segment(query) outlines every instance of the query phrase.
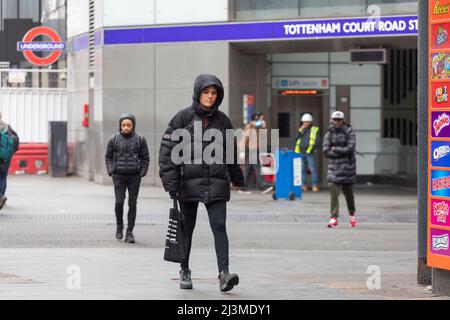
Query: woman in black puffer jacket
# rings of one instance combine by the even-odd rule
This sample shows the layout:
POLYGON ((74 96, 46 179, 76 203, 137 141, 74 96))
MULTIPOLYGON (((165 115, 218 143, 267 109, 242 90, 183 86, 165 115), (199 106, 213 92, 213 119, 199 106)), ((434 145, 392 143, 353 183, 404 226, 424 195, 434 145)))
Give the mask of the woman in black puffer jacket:
POLYGON ((162 139, 159 158, 160 176, 164 187, 171 197, 180 201, 180 208, 185 217, 185 224, 189 233, 187 258, 181 263, 180 280, 180 289, 192 289, 191 272, 189 268, 189 258, 193 231, 195 227, 198 206, 200 202, 204 203, 207 209, 212 230, 214 234, 219 273, 220 287, 222 292, 230 291, 239 281, 238 275, 229 273, 229 248, 226 227, 226 204, 230 199, 230 183, 235 188, 243 187, 244 181, 242 170, 237 162, 236 139, 231 143, 234 148, 234 155, 232 163, 227 163, 226 130, 234 129, 231 121, 219 108, 224 98, 224 89, 220 80, 212 75, 201 75, 196 79, 194 88, 193 105, 178 112, 171 121, 162 139), (212 151, 212 155, 221 156, 220 160, 212 163, 203 158, 203 152, 219 149, 224 152, 216 154, 212 151), (172 158, 173 148, 181 146, 180 142, 186 145, 179 154, 183 157, 182 161, 172 158), (186 129, 190 141, 178 140, 178 129, 186 129), (204 139, 203 135, 208 131, 214 135, 221 133, 223 137, 222 141, 215 139, 204 139), (190 156, 185 155, 186 148, 191 150, 190 156), (194 150, 195 145, 199 146, 200 154, 194 150))

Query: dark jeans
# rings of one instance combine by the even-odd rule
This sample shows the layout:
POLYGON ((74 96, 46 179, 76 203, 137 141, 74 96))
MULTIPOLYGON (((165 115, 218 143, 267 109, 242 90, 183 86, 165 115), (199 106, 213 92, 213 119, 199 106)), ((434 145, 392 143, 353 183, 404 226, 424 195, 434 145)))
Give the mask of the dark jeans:
POLYGON ((318 186, 318 177, 316 169, 316 157, 315 153, 309 154, 304 153, 306 154, 302 154, 302 175, 303 185, 305 186, 309 185, 307 183, 308 174, 307 176, 308 168, 310 169, 312 181, 312 185, 316 187, 318 186))
POLYGON ((254 170, 256 177, 256 182, 257 186, 261 189, 265 189, 270 186, 265 180, 261 173, 261 166, 259 156, 256 164, 249 164, 246 166, 244 178, 245 183, 244 188, 248 188, 249 184, 249 180, 251 177, 254 170))
MULTIPOLYGON (((228 270, 229 262, 229 244, 226 229, 226 202, 222 201, 217 201, 205 205, 208 213, 210 224, 214 237, 217 260, 219 272, 228 270)), ((188 232, 187 251, 187 257, 181 264, 181 268, 185 269, 189 269, 189 260, 192 243, 192 235, 196 225, 197 213, 199 202, 180 202, 180 208, 185 218, 184 222, 188 232)))
POLYGON ((129 197, 128 202, 129 207, 128 216, 128 227, 127 231, 132 232, 135 226, 136 215, 137 209, 137 200, 139 193, 141 181, 141 178, 139 174, 135 175, 122 175, 114 174, 113 178, 115 193, 116 202, 115 205, 115 211, 117 224, 122 226, 124 225, 123 218, 124 204, 126 196, 126 191, 128 190, 129 197))
POLYGON ((0 197, 5 196, 7 187, 7 178, 10 165, 10 161, 3 162, 5 163, 0 164, 0 197))
POLYGON ((350 216, 354 216, 356 211, 355 204, 353 189, 353 184, 341 184, 329 183, 330 190, 331 202, 331 217, 339 217, 339 198, 340 190, 342 189, 346 200, 348 209, 350 216))

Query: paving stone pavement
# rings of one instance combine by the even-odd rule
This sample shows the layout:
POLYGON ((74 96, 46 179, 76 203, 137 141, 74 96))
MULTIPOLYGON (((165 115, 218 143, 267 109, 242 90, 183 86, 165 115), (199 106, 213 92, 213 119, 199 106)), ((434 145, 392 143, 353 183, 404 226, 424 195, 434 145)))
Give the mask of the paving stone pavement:
POLYGON ((306 193, 302 201, 273 201, 270 196, 233 194, 228 207, 228 230, 230 241, 231 270, 240 274, 242 282, 231 294, 223 295, 218 292, 216 263, 213 240, 204 207, 200 206, 198 225, 195 232, 191 262, 195 289, 190 292, 179 291, 177 282, 178 266, 162 261, 164 238, 170 201, 161 188, 143 187, 138 205, 138 223, 135 231, 137 243, 133 246, 114 240, 114 202, 112 186, 101 186, 76 178, 55 179, 43 177, 13 177, 9 179, 8 204, 0 213, 0 299, 173 299, 177 300, 226 299, 447 299, 432 295, 426 288, 416 285, 417 199, 415 190, 382 186, 357 186, 356 195, 360 225, 357 229, 350 229, 345 212, 345 200, 341 202, 342 224, 337 230, 327 230, 329 196, 325 190, 317 194, 306 193), (375 266, 381 273, 381 289, 368 290, 369 266, 375 266), (81 290, 70 290, 66 284, 71 279, 70 266, 79 267, 81 278, 81 290))

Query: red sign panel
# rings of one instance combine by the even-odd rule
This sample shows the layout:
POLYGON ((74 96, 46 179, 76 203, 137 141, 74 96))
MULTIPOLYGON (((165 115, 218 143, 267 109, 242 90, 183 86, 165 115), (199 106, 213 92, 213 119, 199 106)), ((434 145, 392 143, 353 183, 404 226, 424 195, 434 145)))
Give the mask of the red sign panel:
POLYGON ((429 2, 430 10, 430 14, 429 19, 430 23, 439 21, 441 20, 450 19, 450 0, 430 0, 429 2))
POLYGON ((432 49, 449 49, 450 47, 450 41, 449 37, 450 33, 450 23, 443 23, 439 24, 434 24, 432 27, 432 34, 431 45, 432 49))
POLYGON ((436 83, 432 83, 431 89, 432 101, 432 108, 438 109, 439 108, 450 108, 450 100, 448 94, 448 92, 450 88, 450 83, 446 82, 434 82, 436 83))
POLYGON ((65 48, 65 44, 63 43, 61 37, 53 28, 42 26, 31 29, 24 37, 23 41, 18 43, 18 49, 22 51, 25 57, 28 61, 34 65, 43 67, 44 66, 48 66, 56 62, 60 57, 62 53, 62 49, 60 48, 65 48), (33 42, 38 36, 42 36, 50 39, 50 42, 46 42, 34 43, 33 42), (43 57, 36 55, 35 51, 51 51, 47 56, 43 57), (31 48, 35 50, 27 50, 27 48, 31 48))

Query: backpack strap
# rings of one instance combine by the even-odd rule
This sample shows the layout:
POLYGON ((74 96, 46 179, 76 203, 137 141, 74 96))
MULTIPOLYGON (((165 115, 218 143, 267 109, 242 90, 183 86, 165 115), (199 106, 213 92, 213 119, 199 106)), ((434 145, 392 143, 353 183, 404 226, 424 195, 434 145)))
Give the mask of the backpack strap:
MULTIPOLYGON (((137 134, 136 134, 138 138, 138 148, 139 152, 141 150, 142 142, 142 136, 137 134)), ((117 142, 119 134, 115 134, 114 139, 113 148, 114 153, 115 151, 117 146, 117 142)))
POLYGON ((115 163, 116 159, 116 150, 118 137, 118 133, 117 132, 114 136, 113 147, 113 163, 115 163))
POLYGON ((141 152, 142 140, 142 136, 140 135, 138 135, 138 151, 141 152))
POLYGON ((120 134, 116 133, 114 137, 113 151, 115 152, 116 151, 118 136, 120 134))

